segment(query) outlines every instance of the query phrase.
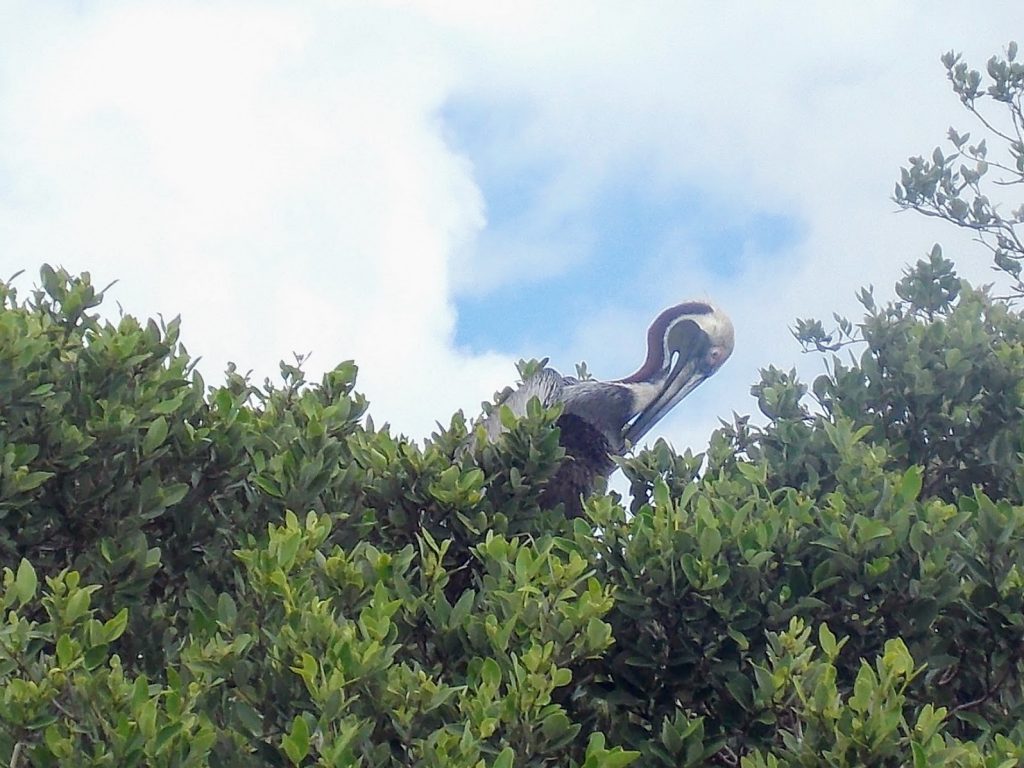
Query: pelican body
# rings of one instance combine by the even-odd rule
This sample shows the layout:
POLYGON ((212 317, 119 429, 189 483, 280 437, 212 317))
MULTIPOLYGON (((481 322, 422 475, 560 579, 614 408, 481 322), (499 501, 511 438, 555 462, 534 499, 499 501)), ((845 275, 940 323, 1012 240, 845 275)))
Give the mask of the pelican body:
MULTIPOLYGON (((609 475, 614 468, 613 456, 621 455, 631 448, 663 417, 702 382, 714 374, 731 354, 734 344, 734 330, 728 316, 707 302, 690 301, 665 309, 650 325, 646 360, 636 372, 625 378, 611 381, 583 380, 563 376, 549 367, 537 372, 499 403, 519 416, 525 415, 527 403, 536 396, 545 408, 562 402, 563 410, 558 422, 561 443, 567 454, 566 460, 542 495, 542 505, 549 507, 562 503, 568 516, 579 516, 582 512, 581 497, 590 493, 596 478, 609 475)), ((502 430, 497 408, 485 422, 489 439, 496 440, 502 430)))

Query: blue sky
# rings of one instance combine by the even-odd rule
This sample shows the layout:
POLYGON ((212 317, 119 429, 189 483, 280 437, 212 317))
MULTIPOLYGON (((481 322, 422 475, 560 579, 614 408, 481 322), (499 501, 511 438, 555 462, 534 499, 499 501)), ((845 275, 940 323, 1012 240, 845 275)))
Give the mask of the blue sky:
MULTIPOLYGON (((566 231, 576 233, 577 256, 557 270, 538 276, 528 271, 514 276, 504 285, 455 297, 458 316, 456 341, 475 349, 516 350, 531 344, 550 347, 558 343, 559 328, 551 323, 553 313, 575 325, 586 320, 589 311, 609 300, 609 286, 614 286, 617 301, 649 314, 653 308, 644 301, 661 265, 685 249, 691 251, 702 268, 725 282, 744 268, 743 260, 751 250, 783 267, 787 255, 784 249, 799 240, 800 224, 794 217, 751 210, 736 210, 725 200, 708 200, 697 188, 685 187, 675 190, 646 189, 642 175, 611 180, 580 208, 552 223, 550 232, 542 233, 556 240, 566 231)), ((488 228, 475 245, 474 260, 486 261, 490 241, 513 241, 523 220, 530 217, 530 202, 541 183, 529 170, 509 175, 481 167, 478 178, 488 213, 488 228)))
POLYGON ((612 303, 628 306, 637 313, 656 315, 659 309, 649 303, 651 283, 656 284, 662 265, 686 251, 712 276, 725 282, 744 269, 751 254, 782 267, 789 249, 800 239, 801 223, 795 214, 736 205, 722 195, 712 196, 692 179, 663 180, 649 164, 657 158, 639 158, 608 175, 571 206, 547 217, 543 205, 547 190, 568 163, 553 152, 545 156, 527 155, 512 159, 504 151, 524 127, 529 106, 519 103, 499 104, 469 100, 446 103, 440 113, 447 142, 471 162, 487 211, 487 226, 471 246, 471 263, 484 273, 495 253, 506 256, 509 243, 522 249, 524 232, 547 247, 557 243, 568 258, 546 268, 512 268, 501 283, 473 281, 455 295, 457 344, 475 351, 492 349, 507 353, 530 349, 559 349, 563 329, 552 317, 574 326, 585 322, 591 310, 612 303))
POLYGON ((757 408, 748 391, 763 366, 798 367, 807 380, 821 372, 821 360, 801 354, 789 331, 796 317, 856 312, 855 291, 870 281, 884 299, 903 267, 941 240, 976 281, 991 280, 986 256, 959 234, 919 217, 896 215, 889 197, 901 163, 941 142, 949 124, 970 127, 945 80, 938 56, 957 47, 979 68, 1021 26, 1017 2, 992 2, 965 27, 959 3, 874 1, 850 4, 533 2, 148 2, 44 3, 10 0, 0 25, 0 275, 26 269, 26 288, 44 261, 92 273, 101 285, 118 278, 110 298, 138 316, 182 314, 184 340, 213 381, 229 359, 261 378, 275 373, 277 360, 311 350, 311 374, 355 357, 375 420, 420 438, 457 408, 476 414, 479 402, 515 379, 515 359, 546 356, 567 373, 582 359, 599 378, 621 377, 642 361, 646 326, 663 307, 692 298, 713 300, 732 316, 737 332, 736 352, 728 364, 649 434, 700 450, 718 419, 757 408))

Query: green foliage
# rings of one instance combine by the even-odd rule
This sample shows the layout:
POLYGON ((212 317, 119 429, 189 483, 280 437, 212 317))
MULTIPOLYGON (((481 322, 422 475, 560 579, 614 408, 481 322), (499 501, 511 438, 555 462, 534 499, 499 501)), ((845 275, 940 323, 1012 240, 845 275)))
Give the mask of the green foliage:
POLYGON ((985 136, 972 144, 970 133, 961 133, 951 127, 948 132, 949 148, 936 147, 929 157, 911 157, 895 188, 894 199, 901 207, 939 218, 975 232, 980 240, 993 254, 994 267, 1011 277, 1015 297, 1024 296, 1024 283, 1021 279, 1024 248, 1019 229, 1024 220, 1024 204, 1007 213, 1001 188, 1024 182, 1024 63, 1017 61, 1018 45, 1011 41, 1003 56, 992 56, 987 63, 988 86, 983 88, 985 78, 979 71, 971 69, 961 56, 951 51, 941 58, 953 90, 967 110, 985 132, 985 136))
POLYGON ((198 706, 202 687, 187 683, 171 668, 160 682, 129 673, 109 648, 120 640, 128 624, 127 607, 106 621, 98 620, 91 601, 99 586, 82 586, 77 572, 63 572, 47 579, 43 596, 36 601, 36 574, 28 561, 22 560, 16 572, 4 569, 4 588, 0 602, 8 618, 0 630, 0 673, 6 679, 0 697, 0 753, 9 764, 55 765, 64 764, 107 766, 204 766, 217 733, 208 715, 198 706), (42 622, 29 617, 41 613, 42 622))
POLYGON ((361 425, 366 402, 352 391, 356 366, 345 362, 315 385, 306 382, 300 365, 282 364, 282 385, 253 386, 231 367, 224 386, 207 388, 178 339, 178 323, 106 322, 91 312, 102 299, 88 278, 43 268, 42 287, 21 304, 12 286, 0 288, 0 453, 0 560, 10 564, 4 599, 9 621, 0 637, 0 686, 6 697, 0 724, 0 760, 49 765, 76 754, 109 765, 254 761, 260 764, 485 765, 532 761, 625 766, 631 755, 570 721, 557 697, 573 680, 574 671, 613 642, 604 615, 612 608, 611 590, 594 578, 592 532, 579 541, 557 534, 569 526, 559 511, 542 509, 537 498, 564 455, 553 427, 558 414, 534 408, 495 445, 473 442, 461 414, 423 446, 361 425), (44 574, 51 592, 39 599, 37 573, 44 574))
MULTIPOLYGON (((831 441, 815 427, 818 423, 848 420, 869 443, 884 446, 890 466, 922 466, 925 493, 951 500, 978 487, 991 496, 1019 503, 1024 499, 1024 483, 1019 456, 1024 447, 1024 385, 1024 319, 1005 301, 993 300, 987 291, 975 289, 958 276, 937 245, 926 260, 920 260, 897 285, 899 300, 879 308, 868 290, 860 294, 867 313, 854 335, 866 346, 858 359, 832 356, 827 373, 814 381, 813 390, 821 415, 813 418, 801 401, 807 389, 793 378, 768 370, 754 389, 763 413, 774 421, 769 430, 756 430, 739 421, 731 431, 737 445, 781 470, 780 481, 813 489, 828 488, 833 474, 831 441)), ((821 324, 805 320, 798 323, 797 336, 805 345, 836 350, 847 343, 822 334, 821 324)))
POLYGON ((743 768, 781 768, 787 766, 877 766, 1017 766, 1024 760, 1024 746, 1020 745, 1021 728, 1017 726, 1016 741, 1000 735, 983 747, 977 742, 964 742, 947 734, 948 710, 928 704, 908 706, 907 688, 921 672, 901 639, 890 639, 873 664, 863 659, 850 689, 843 693, 837 683, 842 668, 836 663, 846 639, 838 642, 826 623, 818 626, 818 648, 810 643, 811 628, 795 617, 785 632, 770 633, 766 664, 757 666, 758 693, 770 699, 788 718, 782 748, 770 753, 758 750, 742 758, 743 768))
MULTIPOLYGON (((231 366, 223 385, 207 386, 179 339, 177 322, 104 321, 95 311, 103 299, 89 279, 46 267, 26 301, 0 283, 0 763, 18 766, 86 765, 449 766, 469 768, 528 766, 1000 766, 1024 765, 1024 321, 1010 302, 966 284, 938 248, 907 272, 884 307, 864 290, 862 322, 798 320, 800 341, 829 355, 825 372, 808 389, 793 372, 769 368, 752 389, 763 420, 738 417, 713 435, 706 454, 676 453, 664 441, 619 462, 634 496, 627 512, 616 494, 593 496, 574 520, 541 501, 566 454, 558 442, 558 410, 532 405, 523 419, 499 410, 505 432, 493 443, 460 413, 421 445, 371 425, 351 361, 308 383, 299 360, 281 366, 281 383, 255 386, 231 366), (862 345, 859 357, 839 357, 852 344, 862 345)), ((1019 111, 1019 74, 1012 50, 990 67, 991 98, 1019 111)), ((980 81, 953 58, 950 76, 968 108, 981 98, 980 81)), ((523 377, 545 363, 521 363, 523 377)))
POLYGON ((585 518, 570 521, 538 500, 565 455, 558 444, 557 410, 532 409, 492 444, 469 429, 460 414, 422 446, 360 424, 366 402, 352 391, 355 369, 347 362, 311 386, 297 366, 282 365, 282 386, 253 387, 231 369, 225 387, 206 388, 177 340, 177 326, 63 314, 61 296, 90 293, 88 277, 65 276, 21 305, 8 287, 0 325, 4 332, 2 530, 6 624, 0 635, 0 758, 47 766, 77 755, 90 764, 435 765, 701 765, 711 761, 806 765, 825 752, 845 764, 1008 760, 1021 743, 1024 527, 1019 456, 1020 388, 1024 331, 1015 312, 962 283, 937 253, 906 275, 896 304, 869 310, 860 330, 868 346, 860 361, 838 362, 814 386, 819 408, 812 416, 796 375, 770 369, 753 391, 768 422, 756 428, 745 418, 715 434, 707 456, 675 453, 663 441, 621 463, 635 493, 630 514, 610 495, 589 500, 585 518), (827 626, 818 633, 824 658, 814 658, 806 628, 827 626))

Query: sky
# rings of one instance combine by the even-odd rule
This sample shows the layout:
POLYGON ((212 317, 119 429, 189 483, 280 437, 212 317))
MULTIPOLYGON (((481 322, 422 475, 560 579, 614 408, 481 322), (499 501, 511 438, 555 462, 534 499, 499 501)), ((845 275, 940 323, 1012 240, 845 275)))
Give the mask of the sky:
POLYGON ((514 360, 542 356, 567 374, 583 359, 597 378, 621 378, 644 359, 646 327, 662 308, 690 299, 712 300, 732 317, 736 330, 736 351, 724 367, 647 435, 701 451, 719 420, 757 410, 748 390, 765 366, 796 367, 807 382, 823 371, 822 358, 803 354, 790 332, 797 317, 859 316, 854 293, 869 282, 885 300, 904 268, 940 242, 975 283, 993 280, 984 251, 947 225, 897 210, 890 197, 902 163, 942 142, 949 125, 974 129, 949 87, 939 57, 948 49, 962 50, 976 68, 1024 30, 1019 0, 986 2, 982 13, 945 0, 842 3, 736 2, 188 2, 80 2, 0 0, 0 276, 26 270, 15 284, 28 289, 44 262, 90 273, 99 286, 114 280, 107 312, 182 318, 182 339, 212 384, 230 360, 262 381, 295 352, 311 354, 306 367, 313 379, 343 360, 356 359, 374 420, 419 440, 459 409, 476 416, 480 402, 516 379, 514 360))

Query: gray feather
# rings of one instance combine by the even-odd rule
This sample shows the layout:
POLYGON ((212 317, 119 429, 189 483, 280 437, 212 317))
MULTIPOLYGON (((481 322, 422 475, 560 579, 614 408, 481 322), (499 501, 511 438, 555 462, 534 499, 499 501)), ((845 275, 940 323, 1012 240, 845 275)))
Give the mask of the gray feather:
POLYGON ((550 407, 562 401, 561 395, 565 387, 566 378, 549 368, 545 368, 530 377, 521 386, 507 394, 495 407, 485 422, 488 437, 493 443, 503 430, 500 418, 500 408, 506 405, 517 417, 526 416, 528 402, 534 397, 538 397, 543 407, 550 407))
POLYGON ((633 413, 633 395, 627 388, 615 383, 592 380, 581 381, 573 377, 565 377, 550 368, 545 368, 533 375, 503 399, 488 417, 485 423, 489 440, 496 441, 503 429, 500 419, 500 407, 507 406, 517 417, 525 416, 530 399, 537 397, 544 408, 563 403, 563 412, 557 423, 561 432, 560 444, 566 449, 567 458, 542 495, 541 503, 548 508, 562 502, 569 516, 579 516, 582 512, 580 496, 589 494, 597 477, 608 475, 615 468, 610 456, 621 454, 625 448, 622 436, 623 426, 633 413))

